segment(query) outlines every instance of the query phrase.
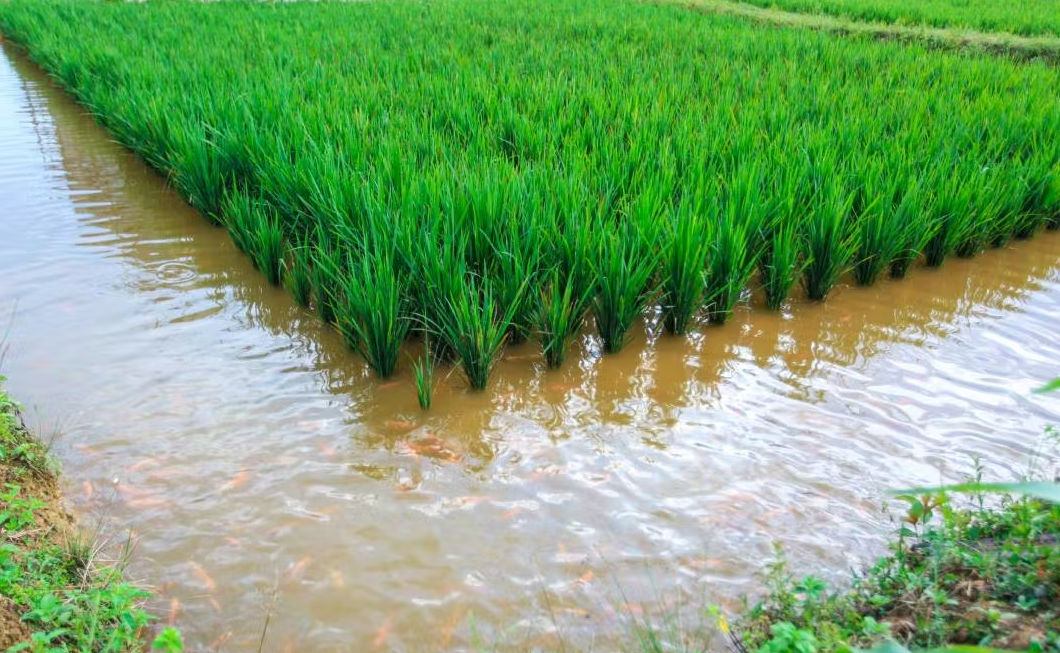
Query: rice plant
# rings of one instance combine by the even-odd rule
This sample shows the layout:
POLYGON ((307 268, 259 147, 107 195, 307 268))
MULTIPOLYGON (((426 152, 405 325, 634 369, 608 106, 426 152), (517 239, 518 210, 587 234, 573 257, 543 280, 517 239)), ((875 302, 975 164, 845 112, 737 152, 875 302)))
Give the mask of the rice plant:
POLYGON ((634 322, 654 299, 649 283, 655 271, 657 255, 635 227, 626 224, 614 232, 600 234, 594 270, 596 276, 595 293, 591 305, 597 331, 603 342, 605 352, 618 353, 629 340, 629 332, 634 322))
POLYGON ((933 234, 925 246, 925 262, 930 267, 938 267, 960 247, 963 251, 978 250, 985 246, 988 225, 973 219, 972 209, 973 205, 974 187, 966 183, 958 175, 943 182, 927 219, 933 234))
POLYGON ((855 235, 856 248, 854 254, 853 276, 857 285, 868 286, 873 284, 901 252, 903 245, 903 231, 906 225, 895 217, 889 194, 876 195, 875 200, 866 200, 863 193, 859 193, 855 202, 855 235))
POLYGON ((422 410, 428 410, 431 406, 434 387, 435 383, 434 379, 435 373, 435 362, 428 339, 425 345, 425 353, 413 363, 413 369, 417 391, 418 402, 422 410))
POLYGON ((461 278, 459 290, 442 300, 443 304, 427 319, 434 335, 447 343, 459 361, 465 377, 471 387, 478 390, 485 389, 491 374, 500 357, 516 305, 502 306, 498 300, 497 293, 491 281, 470 273, 461 278))
POLYGON ((801 277, 806 263, 802 250, 803 242, 799 234, 799 223, 794 220, 780 220, 767 233, 759 261, 759 267, 767 308, 778 311, 787 300, 793 287, 801 277))
POLYGON ((652 5, 601 0, 440 0, 430 3, 71 3, 59 0, 0 1, 0 31, 21 45, 125 145, 166 176, 188 202, 228 229, 234 242, 266 276, 339 328, 380 373, 390 367, 401 337, 431 335, 435 359, 460 362, 472 386, 482 387, 504 342, 537 336, 551 365, 564 359, 588 306, 607 351, 618 351, 647 305, 659 301, 664 329, 677 334, 692 329, 698 316, 724 323, 757 269, 770 308, 780 307, 798 278, 811 298, 823 299, 849 268, 859 283, 871 283, 888 267, 892 277, 903 278, 922 255, 929 266, 1060 225, 1060 115, 1055 100, 1060 68, 791 30, 763 30, 753 23, 652 5), (689 48, 710 32, 710 48, 689 48))
POLYGON ((837 184, 824 191, 804 225, 805 247, 807 262, 803 272, 802 283, 808 298, 814 301, 823 301, 850 267, 858 246, 852 228, 851 212, 855 195, 837 184))
POLYGON ((396 369, 401 348, 410 326, 410 317, 406 310, 406 281, 395 268, 392 256, 386 251, 385 246, 377 245, 362 253, 350 254, 340 276, 339 297, 333 304, 337 325, 349 346, 358 352, 380 378, 389 378, 396 369))
POLYGON ((226 193, 219 205, 225 211, 220 219, 227 228, 238 248, 248 254, 256 268, 263 273, 269 283, 275 285, 281 282, 285 257, 285 240, 282 226, 278 217, 271 212, 263 202, 242 192, 234 190, 226 193))
POLYGON ((575 278, 569 275, 562 275, 558 270, 553 272, 538 294, 534 319, 536 334, 541 344, 548 368, 553 369, 559 368, 565 360, 568 351, 582 329, 584 315, 590 300, 589 289, 580 287, 575 278))
POLYGON ((693 324, 698 313, 703 309, 705 302, 704 274, 711 247, 710 241, 704 237, 705 227, 698 208, 685 206, 678 211, 668 225, 669 230, 665 237, 660 255, 661 275, 660 298, 663 315, 663 324, 666 331, 676 335, 685 335, 693 324))
POLYGON ((899 245, 890 262, 889 271, 890 277, 894 279, 905 278, 911 266, 921 255, 927 244, 934 236, 934 229, 936 225, 923 219, 921 211, 930 211, 931 198, 926 196, 918 183, 907 183, 901 198, 897 203, 891 217, 899 226, 899 245))
POLYGON ((307 245, 303 244, 295 247, 289 247, 287 255, 282 262, 282 283, 284 287, 292 296, 298 304, 308 307, 312 299, 313 285, 312 273, 310 269, 311 256, 307 245))
POLYGON ((743 170, 735 176, 726 192, 724 207, 712 211, 714 217, 709 222, 705 237, 711 244, 704 279, 708 322, 716 324, 724 324, 752 278, 757 265, 760 250, 754 246, 760 242, 764 211, 761 202, 758 176, 756 170, 743 170))

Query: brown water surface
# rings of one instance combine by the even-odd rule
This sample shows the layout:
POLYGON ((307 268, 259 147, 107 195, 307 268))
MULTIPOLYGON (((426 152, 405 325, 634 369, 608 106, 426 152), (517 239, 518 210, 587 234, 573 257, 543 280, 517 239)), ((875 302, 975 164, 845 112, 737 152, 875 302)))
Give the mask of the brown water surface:
POLYGON ((0 66, 0 321, 9 321, 8 386, 47 433, 55 427, 73 506, 89 526, 99 517, 133 530, 139 541, 131 573, 159 588, 158 613, 183 627, 193 650, 256 651, 268 614, 267 651, 468 650, 475 628, 484 642, 553 646, 557 624, 566 639, 606 651, 623 615, 657 614, 663 604, 722 602, 756 587, 755 575, 777 541, 784 543, 797 570, 836 578, 880 552, 889 523, 880 506, 886 488, 957 479, 980 454, 998 479, 1024 471, 1047 423, 1060 421, 1060 400, 1028 392, 1060 371, 1060 234, 1052 233, 934 271, 918 268, 908 281, 842 289, 824 305, 798 303, 781 315, 743 306, 730 324, 686 339, 638 337, 622 355, 603 356, 589 335, 562 371, 547 373, 532 346, 511 349, 486 393, 467 392, 455 374, 442 381, 429 414, 419 411, 407 364, 395 382, 377 382, 334 333, 262 280, 219 229, 211 227, 7 45, 0 66))

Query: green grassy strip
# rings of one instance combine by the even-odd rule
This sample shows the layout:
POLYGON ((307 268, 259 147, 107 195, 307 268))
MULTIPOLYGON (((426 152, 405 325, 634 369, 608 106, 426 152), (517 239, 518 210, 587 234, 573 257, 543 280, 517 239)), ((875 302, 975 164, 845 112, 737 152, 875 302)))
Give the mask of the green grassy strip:
MULTIPOLYGON (((45 651, 118 652, 147 650, 143 637, 153 618, 140 607, 148 593, 122 581, 122 567, 100 562, 98 546, 74 532, 59 501, 57 467, 44 446, 23 427, 17 404, 0 388, 0 609, 0 643, 10 646, 9 651, 45 651)), ((157 637, 154 649, 173 653, 182 650, 179 634, 169 628, 157 637)))
MULTIPOLYGON (((893 3, 888 0, 735 0, 651 0, 658 3, 676 4, 699 11, 716 14, 737 16, 780 27, 806 28, 847 35, 863 35, 881 39, 923 44, 932 48, 989 53, 1016 60, 1042 60, 1055 64, 1060 61, 1060 32, 1052 25, 1059 20, 1054 9, 1050 28, 1039 31, 1020 32, 1015 25, 994 28, 1001 31, 988 31, 990 26, 960 27, 961 17, 947 13, 939 14, 933 22, 921 15, 919 2, 893 3)), ((1006 12, 1011 5, 987 0, 976 0, 988 3, 997 11, 1006 12)), ((979 12, 956 12, 973 23, 979 12)))
POLYGON ((931 266, 1060 225, 1060 71, 1047 65, 797 30, 767 29, 752 21, 635 1, 487 0, 380 3, 75 3, 47 0, 0 2, 0 27, 92 111, 116 137, 167 176, 190 203, 227 230, 263 273, 335 325, 380 377, 398 372, 405 335, 429 336, 437 360, 459 362, 472 388, 484 387, 505 342, 538 340, 550 365, 560 364, 588 310, 606 351, 620 350, 641 314, 658 311, 668 332, 683 333, 702 320, 723 323, 759 280, 771 308, 781 308, 799 279, 809 299, 824 299, 851 269, 859 283, 904 276, 921 257, 931 266))
POLYGON ((939 28, 951 28, 975 32, 999 32, 1022 36, 1048 35, 1060 37, 1060 7, 1051 0, 1009 0, 1001 3, 996 0, 740 0, 751 5, 794 12, 832 15, 856 20, 905 26, 925 26, 939 28))
POLYGON ((879 646, 892 639, 913 650, 932 650, 956 646, 982 646, 996 649, 1053 653, 1060 651, 1060 507, 1031 496, 1004 495, 998 500, 988 493, 992 487, 975 485, 970 495, 957 494, 958 486, 949 495, 901 495, 908 506, 887 555, 853 581, 852 587, 835 590, 818 578, 793 576, 782 557, 767 568, 765 596, 740 617, 731 632, 740 649, 762 653, 821 653, 879 646))

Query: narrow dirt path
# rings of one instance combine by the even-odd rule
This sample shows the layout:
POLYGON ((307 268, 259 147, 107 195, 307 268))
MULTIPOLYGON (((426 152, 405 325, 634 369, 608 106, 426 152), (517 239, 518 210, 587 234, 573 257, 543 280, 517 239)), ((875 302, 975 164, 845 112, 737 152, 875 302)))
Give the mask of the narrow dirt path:
POLYGON ((793 12, 770 8, 763 8, 733 0, 647 0, 659 4, 672 4, 707 13, 738 16, 778 26, 807 28, 842 34, 866 35, 881 39, 924 43, 931 47, 959 50, 975 50, 1025 60, 1040 60, 1055 64, 1060 63, 1060 36, 1025 36, 995 32, 981 32, 964 28, 945 28, 902 25, 861 21, 839 16, 793 12))

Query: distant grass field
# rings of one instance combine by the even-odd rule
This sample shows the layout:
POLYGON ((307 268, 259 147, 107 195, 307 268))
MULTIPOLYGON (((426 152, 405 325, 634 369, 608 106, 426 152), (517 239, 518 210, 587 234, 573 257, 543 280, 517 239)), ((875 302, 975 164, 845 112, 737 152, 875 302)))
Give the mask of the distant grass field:
POLYGON ((773 7, 789 11, 833 15, 868 21, 909 25, 961 28, 990 32, 1005 32, 1022 35, 1060 35, 1060 3, 1055 0, 740 0, 761 7, 773 7))
POLYGON ((330 320, 381 377, 401 367, 401 346, 410 335, 429 340, 433 356, 459 363, 471 387, 484 387, 502 345, 511 339, 537 338, 549 365, 560 365, 584 318, 591 318, 605 351, 618 351, 641 314, 659 315, 666 331, 683 334, 701 320, 722 323, 749 289, 763 289, 768 306, 781 307, 797 284, 811 300, 823 299, 846 272, 866 286, 885 274, 901 278, 918 259, 933 265, 1060 224, 1060 72, 1054 67, 794 29, 767 29, 750 21, 637 2, 518 0, 357 3, 90 3, 16 0, 0 3, 0 27, 89 108, 116 137, 168 177, 189 202, 224 227, 267 277, 330 320))

